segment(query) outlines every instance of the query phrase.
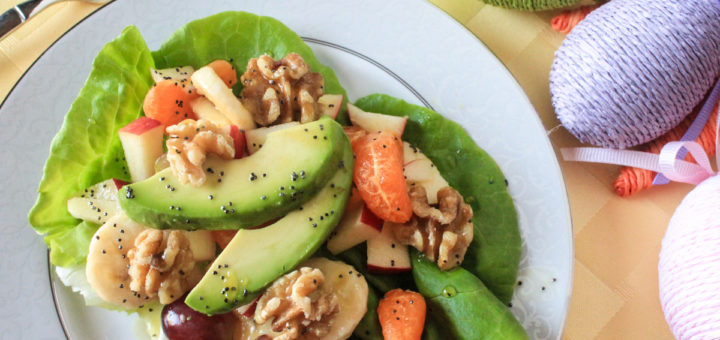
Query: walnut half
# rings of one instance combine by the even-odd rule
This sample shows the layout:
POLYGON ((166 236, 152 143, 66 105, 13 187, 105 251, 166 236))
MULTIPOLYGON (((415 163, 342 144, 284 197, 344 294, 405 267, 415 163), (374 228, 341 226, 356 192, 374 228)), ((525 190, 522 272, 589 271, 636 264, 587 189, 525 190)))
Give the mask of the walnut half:
POLYGON ((210 121, 201 119, 197 121, 191 119, 187 119, 177 124, 167 127, 166 131, 170 137, 166 143, 168 151, 167 157, 173 172, 181 183, 196 186, 202 185, 206 180, 206 175, 202 166, 208 154, 214 154, 224 159, 233 159, 236 152, 232 138, 227 133, 210 121))
POLYGON ((197 282, 199 278, 195 269, 195 260, 188 240, 181 231, 165 231, 154 229, 146 229, 137 236, 134 242, 135 247, 129 250, 127 254, 129 262, 129 274, 131 278, 130 289, 146 299, 151 299, 157 296, 161 304, 167 304, 182 296, 185 292, 197 282))
POLYGON ((386 226, 393 228, 393 234, 399 242, 412 246, 422 252, 432 261, 437 261, 439 268, 445 270, 459 266, 463 260, 468 247, 473 237, 472 208, 464 202, 463 198, 457 191, 450 187, 444 187, 438 191, 438 208, 428 205, 425 188, 415 184, 409 188, 409 193, 413 208, 413 217, 407 222, 402 224, 386 222, 386 226))
POLYGON ((295 53, 290 53, 282 59, 277 61, 266 54, 249 60, 246 71, 241 77, 241 81, 244 87, 241 93, 241 100, 243 105, 253 116, 256 123, 261 126, 297 121, 303 123, 317 120, 320 115, 317 100, 324 92, 324 79, 320 73, 310 72, 310 68, 301 56, 295 53))
POLYGON ((287 274, 275 281, 258 300, 254 320, 258 325, 270 321, 272 322, 272 331, 281 333, 275 339, 319 338, 329 333, 329 325, 321 321, 338 312, 339 306, 337 295, 331 291, 323 292, 319 289, 325 279, 322 271, 316 268, 302 267, 287 274))

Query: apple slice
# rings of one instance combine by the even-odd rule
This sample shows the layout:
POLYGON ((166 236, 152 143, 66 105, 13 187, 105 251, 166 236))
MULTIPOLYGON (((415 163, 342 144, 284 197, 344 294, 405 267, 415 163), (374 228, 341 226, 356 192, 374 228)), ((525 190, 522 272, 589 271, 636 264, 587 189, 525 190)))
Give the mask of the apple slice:
POLYGON ((192 93, 195 88, 190 80, 191 75, 196 70, 191 66, 181 66, 183 67, 178 67, 162 69, 158 69, 150 68, 151 74, 153 79, 156 83, 160 82, 164 80, 173 80, 177 81, 180 86, 188 93, 192 93))
POLYGON ((246 131, 251 130, 255 128, 255 123, 251 114, 243 106, 240 101, 226 84, 215 72, 211 67, 205 66, 194 72, 191 77, 192 83, 197 89, 198 93, 208 98, 223 115, 233 124, 246 131))
POLYGON ((419 148, 407 142, 403 141, 403 147, 404 149, 403 153, 404 159, 403 164, 407 165, 409 163, 415 160, 424 159, 429 160, 422 152, 419 148))
POLYGON ((326 94, 319 97, 317 101, 321 115, 327 115, 333 118, 331 119, 336 119, 340 111, 344 96, 340 94, 326 94))
POLYGON ((437 170, 429 159, 416 159, 404 165, 404 173, 407 181, 416 181, 414 182, 429 181, 434 177, 437 170))
POLYGON ((236 315, 241 315, 252 319, 254 316, 258 301, 262 295, 259 295, 251 302, 245 305, 241 306, 237 308, 233 311, 236 315))
POLYGON ((328 239, 327 246, 328 250, 334 255, 338 254, 380 234, 383 221, 373 214, 366 206, 361 199, 349 205, 343 217, 338 226, 328 239))
POLYGON ((219 111, 217 109, 214 104, 204 97, 199 97, 190 103, 192 109, 198 119, 204 119, 208 120, 212 122, 216 125, 220 127, 231 125, 231 122, 219 111))
POLYGON ((247 144, 245 131, 239 129, 236 125, 229 125, 229 134, 233 141, 235 150, 235 154, 234 158, 239 159, 243 157, 245 153, 246 144, 247 144))
POLYGON ((102 224, 121 210, 117 201, 117 195, 120 188, 130 183, 117 179, 109 179, 93 185, 69 199, 67 203, 68 210, 73 217, 94 223, 102 224))
POLYGON ((268 127, 264 127, 251 130, 245 132, 247 147, 249 154, 253 154, 255 152, 260 149, 265 142, 269 133, 299 125, 299 123, 295 121, 281 124, 268 127))
POLYGON ((83 191, 75 195, 74 197, 79 197, 83 198, 96 199, 115 201, 117 200, 117 194, 120 188, 121 188, 129 183, 119 179, 112 178, 95 184, 89 187, 83 191))
POLYGON ((164 127, 161 122, 147 117, 140 117, 119 130, 119 135, 124 151, 125 156, 133 183, 151 177, 155 172, 155 163, 157 158, 163 154, 163 139, 164 127))
POLYGON ((373 238, 367 240, 367 268, 370 273, 379 274, 389 274, 407 272, 411 270, 410 258, 407 246, 397 242, 392 234, 391 227, 387 225, 384 225, 380 234, 373 238))
POLYGON ((187 238, 191 252, 192 252, 194 260, 198 262, 212 260, 215 256, 217 252, 217 247, 211 232, 206 230, 199 230, 195 231, 183 231, 184 236, 187 238))
POLYGON ((167 158, 167 152, 161 155, 157 158, 155 162, 154 167, 156 173, 170 167, 170 164, 167 158))
POLYGON ((109 200, 86 197, 74 197, 68 200, 67 205, 68 212, 74 217, 91 223, 102 224, 117 214, 122 211, 117 200, 109 200))
POLYGON ((437 197, 437 192, 444 187, 448 186, 447 181, 442 176, 438 170, 429 159, 425 158, 412 161, 404 166, 404 171, 407 182, 411 183, 411 185, 422 185, 425 189, 429 204, 435 204, 438 202, 437 197))
MULTIPOLYGON (((108 180, 111 181, 115 185, 115 189, 112 194, 112 199, 115 200, 117 199, 117 192, 124 186, 131 183, 129 183, 127 182, 122 180, 113 178, 114 179, 108 180)), ((104 182, 101 182, 100 185, 103 185, 104 182)))
POLYGON ((151 73, 153 80, 157 83, 163 80, 169 80, 167 79, 178 80, 189 79, 192 74, 196 70, 191 66, 184 66, 180 67, 176 67, 163 69, 157 69, 151 68, 151 73))
POLYGON ((425 188, 428 199, 428 204, 437 204, 438 202, 437 194, 439 190, 450 185, 448 183, 439 173, 435 176, 429 181, 417 182, 425 188))
POLYGON ((386 130, 393 131, 399 138, 403 134, 408 118, 407 116, 399 117, 376 113, 366 112, 349 103, 347 104, 349 117, 353 125, 358 126, 370 132, 374 132, 386 130))

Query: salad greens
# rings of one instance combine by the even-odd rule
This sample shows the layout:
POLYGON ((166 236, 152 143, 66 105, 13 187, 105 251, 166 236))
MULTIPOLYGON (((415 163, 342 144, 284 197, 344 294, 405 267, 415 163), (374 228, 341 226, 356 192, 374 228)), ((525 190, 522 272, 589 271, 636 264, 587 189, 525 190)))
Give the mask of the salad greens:
POLYGON ((403 139, 419 147, 438 168, 450 185, 461 193, 466 201, 473 209, 474 237, 462 265, 472 273, 479 277, 492 292, 505 304, 510 302, 516 281, 521 251, 521 240, 518 225, 517 215, 512 200, 507 191, 505 177, 491 157, 474 143, 472 139, 461 126, 433 111, 386 95, 376 94, 359 99, 355 104, 363 110, 397 116, 410 116, 404 132, 403 139))
POLYGON ((428 314, 426 317, 425 326, 423 332, 422 339, 429 340, 441 340, 450 338, 450 337, 434 318, 432 314, 428 314))
POLYGON ((445 271, 440 270, 438 266, 413 249, 412 251, 413 276, 420 292, 425 296, 430 312, 428 316, 437 320, 452 333, 454 339, 529 339, 524 329, 511 313, 507 306, 497 299, 475 275, 460 267, 445 271))
POLYGON ((47 234, 45 241, 51 250, 51 262, 61 267, 85 262, 90 239, 98 226, 78 221, 67 212, 67 200, 74 194, 93 184, 109 178, 128 180, 127 166, 117 130, 140 116, 144 96, 154 83, 148 70, 155 66, 151 54, 136 26, 130 26, 123 30, 122 34, 103 48, 95 58, 88 80, 73 103, 60 130, 53 140, 50 152, 39 188, 39 197, 29 216, 30 223, 38 234, 47 234))
POLYGON ((355 329, 353 333, 353 338, 356 338, 366 340, 383 340, 382 330, 380 324, 378 315, 376 312, 379 302, 378 294, 376 290, 373 286, 369 286, 368 293, 367 312, 355 329))
MULTIPOLYGON (((315 57, 313 52, 296 33, 276 19, 243 12, 223 12, 187 24, 176 31, 153 55, 158 68, 164 68, 188 65, 198 68, 218 59, 229 60, 241 75, 245 72, 248 60, 266 53, 277 60, 292 52, 299 54, 314 72, 323 74, 325 85, 325 93, 342 94, 347 98, 347 94, 340 84, 333 70, 321 64, 315 57)), ((342 124, 348 124, 346 112, 340 112, 337 119, 342 124)), ((242 86, 239 81, 234 90, 238 93, 242 86)))

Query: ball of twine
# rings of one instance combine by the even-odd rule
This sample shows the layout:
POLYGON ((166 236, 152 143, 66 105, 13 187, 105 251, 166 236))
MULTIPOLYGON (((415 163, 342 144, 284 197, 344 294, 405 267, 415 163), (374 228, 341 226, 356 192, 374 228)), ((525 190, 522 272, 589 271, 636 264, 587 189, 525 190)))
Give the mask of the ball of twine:
POLYGON ((662 307, 671 330, 678 339, 720 339, 720 176, 715 176, 703 182, 686 196, 673 215, 662 243, 659 265, 659 291, 662 307))
POLYGON ((581 0, 485 0, 483 2, 496 6, 515 9, 526 10, 546 10, 567 7, 579 2, 581 0))
POLYGON ((673 128, 700 102, 720 72, 720 3, 716 0, 646 0, 613 0, 592 12, 572 30, 556 53, 550 76, 550 87, 554 108, 562 124, 581 141, 605 147, 627 148, 653 140, 673 128))

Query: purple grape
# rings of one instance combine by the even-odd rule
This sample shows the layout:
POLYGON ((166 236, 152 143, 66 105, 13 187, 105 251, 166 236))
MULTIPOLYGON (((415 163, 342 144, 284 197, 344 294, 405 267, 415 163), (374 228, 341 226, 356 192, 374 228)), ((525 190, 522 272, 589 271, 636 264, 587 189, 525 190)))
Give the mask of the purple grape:
POLYGON ((162 313, 162 328, 167 337, 171 340, 231 340, 233 332, 233 321, 234 317, 230 314, 223 314, 210 316, 197 312, 186 305, 183 297, 164 307, 162 313))

